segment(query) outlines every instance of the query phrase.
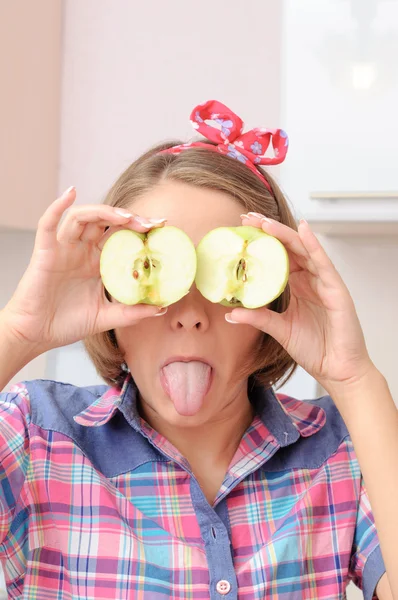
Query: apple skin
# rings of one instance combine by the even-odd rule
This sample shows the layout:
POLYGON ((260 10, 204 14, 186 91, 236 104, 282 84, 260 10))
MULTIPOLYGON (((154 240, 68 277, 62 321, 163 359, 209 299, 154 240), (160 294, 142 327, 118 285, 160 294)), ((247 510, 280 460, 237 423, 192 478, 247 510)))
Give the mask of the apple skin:
POLYGON ((195 279, 196 286, 203 296, 212 302, 230 308, 241 306, 252 309, 267 305, 280 296, 283 292, 288 282, 289 274, 289 260, 287 251, 279 240, 260 229, 250 226, 241 226, 237 227, 221 227, 214 229, 204 236, 196 248, 197 260, 197 271, 195 279))
POLYGON ((146 233, 141 233, 126 229, 117 231, 108 238, 102 249, 100 259, 100 274, 104 286, 111 296, 120 302, 128 305, 145 304, 166 307, 176 302, 189 292, 195 278, 197 261, 194 244, 185 232, 175 226, 166 226, 152 229, 146 233))

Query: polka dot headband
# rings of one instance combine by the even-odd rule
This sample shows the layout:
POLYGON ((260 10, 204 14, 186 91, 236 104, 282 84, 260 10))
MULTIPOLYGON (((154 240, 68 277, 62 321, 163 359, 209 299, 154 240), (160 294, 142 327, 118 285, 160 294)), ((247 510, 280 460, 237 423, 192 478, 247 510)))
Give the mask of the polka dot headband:
POLYGON ((286 156, 289 142, 287 134, 281 129, 255 128, 243 134, 242 133, 244 125, 243 121, 225 105, 215 100, 211 100, 195 107, 190 116, 192 126, 210 141, 216 143, 216 147, 202 142, 193 142, 180 145, 161 151, 160 154, 165 153, 177 154, 192 147, 201 147, 224 154, 236 159, 244 164, 261 179, 271 193, 272 191, 269 183, 256 167, 256 165, 276 165, 282 163, 286 156), (265 155, 271 143, 275 155, 269 158, 265 155), (218 124, 220 128, 210 125, 205 121, 212 121, 218 124))

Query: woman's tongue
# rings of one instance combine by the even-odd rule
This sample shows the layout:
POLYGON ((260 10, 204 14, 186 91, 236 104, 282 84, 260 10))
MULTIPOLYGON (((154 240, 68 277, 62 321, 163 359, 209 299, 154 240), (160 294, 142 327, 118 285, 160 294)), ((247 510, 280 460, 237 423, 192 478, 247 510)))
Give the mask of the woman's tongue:
POLYGON ((176 361, 164 367, 163 372, 167 387, 167 392, 171 399, 177 412, 182 415, 187 416, 193 416, 201 409, 208 387, 211 375, 211 367, 205 363, 198 361, 182 362, 176 361))

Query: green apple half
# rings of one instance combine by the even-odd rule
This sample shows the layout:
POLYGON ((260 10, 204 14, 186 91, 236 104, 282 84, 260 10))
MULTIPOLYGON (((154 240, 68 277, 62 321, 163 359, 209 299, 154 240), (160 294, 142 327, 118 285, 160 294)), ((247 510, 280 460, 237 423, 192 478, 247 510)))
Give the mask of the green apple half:
POLYGON ((153 229, 146 233, 140 233, 129 230, 120 230, 111 235, 106 241, 102 249, 100 259, 100 273, 102 281, 107 291, 118 301, 131 306, 139 303, 162 306, 167 306, 177 301, 187 294, 190 289, 195 278, 197 262, 195 248, 189 236, 179 228, 172 226, 166 226, 153 229))
POLYGON ((282 294, 287 284, 289 275, 289 259, 286 249, 278 239, 257 228, 250 226, 240 226, 238 227, 220 227, 211 231, 203 237, 196 248, 197 262, 197 270, 195 280, 196 286, 203 296, 213 303, 219 303, 225 306, 234 307, 242 306, 252 309, 267 305, 282 294))

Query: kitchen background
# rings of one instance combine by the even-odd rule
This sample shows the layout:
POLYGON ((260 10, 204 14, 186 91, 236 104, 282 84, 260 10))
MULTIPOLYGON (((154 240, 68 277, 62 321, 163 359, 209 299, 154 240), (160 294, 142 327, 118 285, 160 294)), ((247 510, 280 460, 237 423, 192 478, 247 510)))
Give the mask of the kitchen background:
MULTIPOLYGON (((388 380, 394 397, 398 399, 397 351, 398 321, 398 172, 396 167, 398 124, 395 111, 398 104, 398 0, 234 0, 202 0, 199 4, 182 0, 136 2, 131 0, 37 0, 33 3, 16 0, 0 3, 0 182, 0 266, 1 272, 0 309, 8 302, 30 260, 37 222, 48 205, 72 183, 77 189, 77 204, 100 203, 118 174, 144 150, 162 139, 193 136, 188 116, 195 105, 215 97, 241 115, 247 126, 283 127, 290 136, 290 148, 285 166, 271 170, 284 188, 298 221, 302 216, 309 221, 350 289, 362 324, 371 358, 388 380)), ((24 379, 49 378, 84 386, 102 382, 84 352, 81 342, 43 354, 20 371, 5 389, 24 379)), ((291 381, 279 390, 301 399, 317 398, 325 392, 317 382, 300 368, 291 381)), ((361 592, 351 584, 348 589, 348 599, 362 598, 361 592)))

